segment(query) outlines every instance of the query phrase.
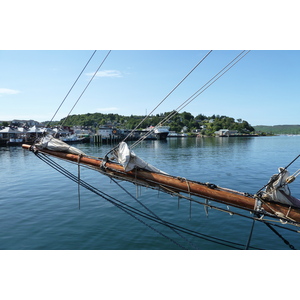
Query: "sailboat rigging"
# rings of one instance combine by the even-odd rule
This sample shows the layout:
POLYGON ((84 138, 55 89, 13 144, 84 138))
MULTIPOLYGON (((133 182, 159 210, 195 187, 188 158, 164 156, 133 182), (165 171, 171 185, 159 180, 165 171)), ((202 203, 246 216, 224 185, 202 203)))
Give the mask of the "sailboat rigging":
MULTIPOLYGON (((287 170, 288 166, 284 168, 280 168, 278 174, 272 176, 269 182, 260 190, 254 195, 233 190, 221 187, 211 183, 204 183, 168 174, 153 166, 137 156, 132 150, 142 139, 138 141, 129 147, 126 142, 126 138, 119 144, 108 152, 104 158, 97 158, 88 156, 80 150, 67 144, 47 134, 33 145, 22 144, 22 147, 33 152, 42 160, 47 161, 48 156, 54 157, 92 169, 115 180, 121 180, 130 182, 138 186, 142 186, 152 188, 180 198, 186 199, 191 202, 203 205, 206 209, 208 207, 228 212, 232 214, 237 212, 224 209, 214 206, 211 202, 219 203, 251 213, 251 217, 247 216, 253 219, 252 229, 247 242, 246 249, 251 248, 250 242, 254 224, 254 221, 269 223, 289 224, 297 227, 300 226, 300 201, 291 195, 288 185, 299 175, 300 171, 290 176, 287 170), (204 201, 198 199, 204 199, 204 201)), ((172 117, 202 93, 236 64, 241 59, 248 53, 243 51, 233 60, 195 93, 157 125, 160 126, 172 117)), ((131 215, 136 213, 128 210, 119 203, 115 205, 131 215)), ((162 224, 174 228, 175 226, 168 224, 161 219, 151 216, 162 224)), ((88 189, 94 189, 77 178, 78 183, 88 189)), ((182 80, 160 103, 159 105, 178 87, 182 80)), ((62 172, 65 172, 50 161, 49 164, 62 172)), ((76 181, 74 177, 67 173, 64 174, 72 180, 76 181)), ((97 194, 101 194, 96 190, 93 191, 97 194)), ((104 61, 97 70, 97 72, 102 65, 104 61)), ((77 101, 81 98, 82 94, 77 101)))

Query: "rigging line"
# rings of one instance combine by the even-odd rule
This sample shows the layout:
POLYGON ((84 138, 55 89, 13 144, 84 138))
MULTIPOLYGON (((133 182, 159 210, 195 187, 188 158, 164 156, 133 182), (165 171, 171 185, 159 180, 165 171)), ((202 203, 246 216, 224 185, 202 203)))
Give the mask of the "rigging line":
MULTIPOLYGON (((122 202, 100 191, 82 180, 77 178, 76 176, 57 164, 55 162, 45 155, 44 156, 39 155, 39 153, 35 153, 38 157, 59 172, 68 178, 77 183, 78 183, 87 189, 108 201, 122 210, 143 224, 172 242, 179 247, 183 249, 187 249, 174 240, 145 222, 134 215, 134 211, 133 213, 127 208, 119 204, 112 200, 113 199, 117 201, 122 203, 122 202)), ((125 204, 126 206, 131 207, 129 206, 125 204)))
POLYGON ((80 172, 80 159, 82 155, 81 153, 79 156, 78 154, 78 177, 77 175, 78 179, 78 207, 80 211, 81 204, 80 189, 80 183, 79 185, 81 175, 80 172))
POLYGON ((167 94, 153 110, 137 125, 124 139, 125 142, 130 135, 134 131, 152 114, 169 96, 173 93, 186 78, 202 63, 208 56, 214 50, 210 50, 193 68, 176 86, 167 94))
POLYGON ((65 101, 68 96, 75 85, 86 68, 89 63, 96 52, 98 50, 95 50, 84 67, 73 84, 68 92, 61 103, 58 108, 54 114, 52 118, 48 123, 46 127, 46 128, 49 127, 59 110, 65 101))
MULTIPOLYGON (((131 180, 125 179, 121 176, 114 174, 108 174, 103 170, 85 165, 82 165, 85 167, 90 169, 95 170, 103 174, 104 175, 111 177, 109 178, 114 178, 127 181, 132 182, 131 180)), ((197 203, 199 204, 206 205, 206 204, 196 200, 189 197, 185 197, 176 192, 175 193, 172 189, 168 189, 168 187, 164 185, 162 187, 164 191, 165 192, 173 195, 177 195, 181 197, 197 203)), ((155 189, 159 188, 160 187, 155 187, 150 184, 153 181, 149 180, 148 180, 144 182, 135 182, 136 184, 155 189)), ((284 220, 288 222, 291 225, 295 226, 299 226, 300 224, 300 223, 289 220, 288 220, 284 218, 284 220)), ((225 212, 229 212, 229 211, 210 205, 208 205, 209 207, 225 212)), ((265 213, 266 216, 270 216, 277 219, 283 219, 282 217, 276 216, 272 214, 272 215, 268 213, 267 214, 265 213)), ((218 201, 212 198, 209 199, 211 200, 218 203, 222 203, 228 205, 228 203, 222 201, 218 201)), ((248 218, 247 216, 242 215, 238 213, 232 212, 230 211, 231 214, 234 214, 242 216, 248 218)), ((244 209, 244 208, 237 205, 230 205, 237 208, 244 209)), ((253 210, 247 210, 253 213, 257 211, 253 210)), ((269 220, 271 222, 275 222, 277 221, 273 221, 269 220)), ((70 163, 74 163, 69 161, 68 161, 70 163)), ((256 219, 257 220, 261 221, 262 220, 256 219)), ((184 192, 186 191, 181 190, 184 192)), ((253 219, 252 216, 251 219, 253 219)), ((286 229, 288 228, 283 228, 286 229)))
POLYGON ((153 130, 159 126, 160 126, 165 123, 169 120, 185 107, 198 97, 201 94, 209 87, 225 74, 227 72, 245 56, 251 51, 249 49, 243 56, 239 58, 245 51, 244 49, 240 54, 239 54, 229 63, 220 71, 206 83, 197 91, 178 107, 174 110, 168 115, 156 126, 146 135, 142 137, 136 142, 132 145, 131 144, 131 148, 135 147, 138 143, 145 139, 148 135, 150 135, 153 130), (204 87, 207 86, 206 88, 204 87))
MULTIPOLYGON (((85 181, 81 180, 80 183, 82 186, 113 204, 124 211, 128 210, 143 217, 153 221, 160 224, 165 225, 164 223, 162 224, 159 220, 128 205, 108 195, 85 182, 85 181), (122 204, 115 203, 114 201, 121 203, 122 204)), ((187 234, 215 243, 238 249, 243 249, 233 246, 234 245, 244 246, 240 244, 226 240, 211 236, 200 233, 180 226, 169 222, 163 221, 173 227, 174 227, 178 230, 187 234)), ((79 182, 75 175, 71 173, 58 164, 43 153, 41 154, 37 152, 36 156, 42 160, 50 166, 74 182, 79 182)), ((250 248, 257 249, 261 248, 252 247, 250 248)), ((149 227, 146 223, 145 225, 149 227)))
POLYGON ((240 53, 222 69, 214 76, 199 89, 185 101, 179 106, 168 115, 170 116, 164 117, 166 118, 160 122, 163 123, 164 123, 170 119, 186 106, 197 97, 200 95, 199 91, 203 90, 201 93, 203 92, 217 80, 233 67, 233 66, 247 54, 251 51, 250 50, 245 54, 237 61, 236 60, 246 51, 244 50, 240 53), (220 75, 217 79, 216 77, 218 77, 216 76, 220 75), (212 82, 211 83, 211 84, 208 83, 212 82), (198 95, 196 94, 199 93, 198 95))
POLYGON ((111 180, 116 184, 123 190, 131 197, 136 201, 150 213, 156 218, 160 220, 162 222, 168 227, 171 229, 178 235, 183 239, 189 243, 194 249, 198 249, 195 245, 183 236, 173 228, 168 226, 168 224, 156 214, 140 201, 135 197, 127 190, 122 186, 113 178, 111 176, 111 180))
MULTIPOLYGON (((280 175, 297 160, 300 156, 300 154, 295 158, 285 167, 270 181, 266 184, 260 189, 258 190, 256 194, 258 195, 261 191, 269 185, 275 182, 279 177, 279 175, 280 175)), ((260 200, 262 200, 261 198, 260 200)))
MULTIPOLYGON (((111 178, 121 179, 119 180, 123 181, 127 181, 132 182, 131 180, 125 179, 121 176, 114 174, 108 174, 103 170, 85 165, 82 165, 85 167, 90 169, 95 170, 111 178)), ((206 205, 206 204, 196 200, 189 197, 185 197, 176 192, 175 193, 172 189, 168 189, 167 186, 163 185, 162 187, 164 191, 165 192, 169 194, 175 195, 179 195, 181 197, 197 203, 199 204, 206 205)), ((135 183, 139 185, 140 185, 154 189, 158 189, 150 184, 152 181, 150 180, 148 180, 144 182, 135 183)), ((300 224, 300 223, 296 222, 291 222, 291 220, 283 219, 286 220, 290 225, 299 226, 300 224)), ((209 205, 208 204, 209 207, 225 212, 229 212, 229 211, 209 205)), ((212 198, 209 199, 211 200, 218 203, 222 203, 228 205, 228 203, 222 201, 218 201, 212 198)), ((270 213, 264 214, 278 219, 282 219, 282 217, 280 217, 273 215, 268 214, 270 213)), ((242 216, 247 218, 249 217, 230 211, 230 214, 234 214, 242 216)), ((244 208, 237 205, 231 205, 237 208, 244 209, 244 208)), ((257 211, 253 210, 247 210, 253 213, 257 211)), ((74 162, 68 161, 69 163, 73 163, 74 162)), ((275 222, 277 221, 273 221, 269 220, 271 222, 275 222)), ((256 219, 257 220, 261 221, 262 220, 256 219)), ((184 192, 186 191, 181 190, 184 192)), ((251 219, 253 219, 252 216, 251 219)))
POLYGON ((214 83, 226 73, 236 64, 245 56, 250 52, 250 50, 248 51, 241 57, 237 60, 237 59, 241 54, 245 52, 245 50, 239 54, 228 64, 212 78, 196 92, 191 96, 183 103, 169 114, 169 116, 165 117, 165 119, 160 122, 161 125, 165 123, 178 113, 189 104, 199 96, 214 83))
POLYGON ((212 78, 203 86, 195 93, 180 106, 176 109, 176 111, 180 111, 189 104, 207 89, 220 78, 226 73, 234 66, 251 51, 249 49, 243 56, 238 59, 239 56, 245 52, 245 50, 239 54, 228 64, 218 73, 212 78))
MULTIPOLYGON (((264 222, 275 222, 277 221, 257 218, 244 215, 236 212, 230 211, 230 213, 243 217, 247 218, 254 219, 257 221, 264 222)), ((271 225, 287 230, 297 233, 300 233, 298 230, 295 230, 290 228, 284 227, 280 225, 274 224, 271 225)), ((228 212, 229 214, 229 211, 213 205, 209 204, 208 206, 212 208, 223 212, 228 212)), ((194 199, 180 195, 181 196, 179 197, 184 198, 197 203, 199 204, 206 205, 206 204, 194 199)), ((95 170, 100 172, 102 174, 107 176, 107 174, 104 172, 99 170, 99 169, 85 165, 81 165, 83 166, 90 169, 95 171, 95 170)), ((299 226, 299 223, 291 223, 289 220, 289 225, 298 226, 299 226)), ((118 176, 112 175, 108 175, 111 178, 118 178, 118 176)), ((179 195, 179 194, 171 192, 171 190, 170 189, 170 194, 177 195, 179 195)), ((75 162, 67 161, 70 163, 76 164, 75 162)), ((118 179, 124 180, 124 178, 120 178, 118 179)), ((241 208, 242 207, 236 206, 237 208, 241 208)), ((216 200, 212 199, 210 200, 214 201, 216 200)), ((222 202, 218 202, 224 204, 226 204, 222 202)), ((251 211, 254 213, 255 213, 255 211, 251 211)), ((275 217, 281 219, 283 218, 275 217)), ((154 187, 149 186, 152 188, 154 187)), ((127 207, 127 204, 123 204, 126 205, 127 207)))
MULTIPOLYGON (((133 209, 135 213, 145 218, 149 219, 162 225, 170 227, 171 225, 175 229, 190 235, 216 243, 230 247, 238 249, 243 249, 235 247, 224 244, 224 242, 229 243, 241 246, 243 246, 244 245, 240 244, 226 240, 220 239, 216 237, 209 236, 202 233, 196 232, 180 226, 174 224, 166 221, 155 218, 153 220, 153 216, 144 213, 124 203, 123 204, 131 210, 133 209), (210 239, 214 239, 222 242, 217 242, 210 239), (210 237, 206 238, 202 236, 210 237)), ((261 249, 255 247, 251 246, 251 248, 256 249, 261 249)), ((122 203, 121 201, 114 199, 117 201, 122 203)), ((97 188, 92 187, 95 189, 97 188)))
MULTIPOLYGON (((253 217, 248 216, 235 212, 223 209, 219 207, 209 204, 208 206, 212 208, 220 211, 225 212, 243 217, 251 219, 254 219, 258 221, 266 222, 267 221, 272 222, 276 222, 278 221, 270 220, 263 220, 253 217)), ((168 193, 174 195, 178 195, 182 198, 195 202, 202 205, 206 205, 206 204, 199 201, 191 198, 189 197, 185 197, 175 192, 174 193, 171 189, 169 190, 166 186, 162 186, 163 190, 168 193)), ((117 175, 108 174, 105 172, 98 170, 98 171, 104 175, 108 176, 111 178, 115 178, 126 181, 127 180, 117 175)), ((209 200, 219 203, 228 205, 229 204, 221 201, 218 201, 212 198, 209 200)), ((299 226, 299 223, 291 222, 290 220, 286 220, 288 221, 290 225, 299 226)), ((144 184, 146 183, 136 183, 154 189, 158 189, 150 185, 148 186, 144 184)), ((274 215, 270 215, 265 213, 265 215, 273 217, 273 218, 282 219, 282 217, 279 217, 274 215)), ((235 205, 232 206, 240 209, 244 209, 245 208, 235 205)), ((250 212, 255 213, 256 211, 251 210, 247 210, 250 212)), ((288 229, 289 228, 281 227, 284 229, 288 229)), ((298 233, 298 231, 292 230, 293 231, 298 233)), ((279 225, 275 225, 273 226, 277 226, 279 225)), ((95 170, 94 168, 91 169, 95 170)))
POLYGON ((71 113, 77 104, 88 87, 94 78, 101 67, 104 63, 111 52, 111 50, 109 50, 107 54, 97 69, 94 73, 93 75, 86 86, 81 94, 71 109, 67 116, 63 122, 61 126, 63 126, 66 122, 71 113))
MULTIPOLYGON (((245 52, 245 50, 239 54, 229 63, 213 77, 206 83, 197 91, 184 102, 178 107, 173 111, 173 115, 171 117, 180 111, 189 104, 207 89, 220 78, 227 72, 244 57, 250 52, 250 50, 246 52, 243 56, 238 59, 239 56, 245 52)), ((169 118, 164 121, 165 122, 167 121, 171 118, 169 118)))
POLYGON ((282 239, 285 244, 289 246, 290 249, 295 250, 297 249, 291 244, 277 231, 273 228, 271 224, 267 223, 265 223, 274 233, 282 239))
POLYGON ((253 221, 251 227, 251 228, 247 242, 245 248, 245 250, 248 250, 250 245, 250 243, 252 236, 253 231, 255 222, 255 220, 253 217, 253 221))

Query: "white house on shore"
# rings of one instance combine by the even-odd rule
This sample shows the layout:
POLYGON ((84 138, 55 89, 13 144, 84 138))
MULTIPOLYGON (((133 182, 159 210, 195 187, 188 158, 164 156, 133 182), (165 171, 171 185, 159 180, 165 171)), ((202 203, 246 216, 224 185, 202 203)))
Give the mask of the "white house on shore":
POLYGON ((215 132, 215 135, 218 137, 227 137, 235 135, 239 132, 236 130, 220 129, 220 130, 215 132))

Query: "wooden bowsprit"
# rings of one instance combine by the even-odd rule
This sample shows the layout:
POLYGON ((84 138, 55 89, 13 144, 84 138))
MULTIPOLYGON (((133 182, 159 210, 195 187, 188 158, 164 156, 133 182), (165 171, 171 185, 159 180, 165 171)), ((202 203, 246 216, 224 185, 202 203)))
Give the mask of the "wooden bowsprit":
POLYGON ((300 209, 279 203, 263 200, 255 196, 222 188, 212 184, 207 184, 189 180, 182 178, 165 174, 153 172, 136 168, 131 171, 125 171, 123 166, 117 163, 108 160, 98 159, 80 155, 72 154, 44 149, 41 150, 23 143, 22 147, 27 150, 36 151, 78 164, 78 163, 92 168, 108 176, 128 181, 139 185, 148 186, 158 189, 168 193, 185 193, 192 196, 196 196, 239 208, 245 210, 252 212, 258 215, 266 215, 283 221, 293 225, 300 226, 300 209))

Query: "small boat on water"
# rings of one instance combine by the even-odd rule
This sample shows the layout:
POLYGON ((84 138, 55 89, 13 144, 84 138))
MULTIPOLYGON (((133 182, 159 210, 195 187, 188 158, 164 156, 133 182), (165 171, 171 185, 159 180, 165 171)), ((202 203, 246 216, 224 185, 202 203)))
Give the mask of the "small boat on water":
POLYGON ((185 133, 179 133, 172 131, 170 131, 167 137, 170 138, 180 138, 187 137, 189 136, 185 133))
POLYGON ((24 143, 24 140, 21 138, 10 138, 8 142, 7 140, 7 146, 19 146, 24 143))
POLYGON ((78 137, 78 136, 74 134, 75 135, 73 135, 62 137, 59 139, 68 144, 73 144, 84 143, 88 141, 88 138, 84 137, 78 137))
POLYGON ((157 140, 164 140, 168 137, 169 133, 169 131, 170 127, 168 126, 151 126, 146 129, 148 131, 153 131, 154 134, 157 140))

